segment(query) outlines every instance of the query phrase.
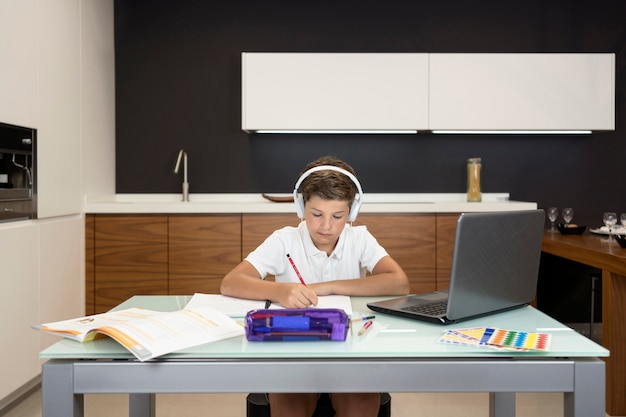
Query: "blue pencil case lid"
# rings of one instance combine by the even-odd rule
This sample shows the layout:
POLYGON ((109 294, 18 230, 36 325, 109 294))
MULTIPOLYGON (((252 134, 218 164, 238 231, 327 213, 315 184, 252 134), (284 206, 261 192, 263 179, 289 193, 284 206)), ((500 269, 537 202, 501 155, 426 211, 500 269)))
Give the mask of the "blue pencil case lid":
POLYGON ((308 309, 259 309, 250 311, 246 314, 245 323, 247 341, 317 341, 321 340, 336 341, 345 341, 350 324, 350 319, 343 309, 339 309, 306 308, 308 309))

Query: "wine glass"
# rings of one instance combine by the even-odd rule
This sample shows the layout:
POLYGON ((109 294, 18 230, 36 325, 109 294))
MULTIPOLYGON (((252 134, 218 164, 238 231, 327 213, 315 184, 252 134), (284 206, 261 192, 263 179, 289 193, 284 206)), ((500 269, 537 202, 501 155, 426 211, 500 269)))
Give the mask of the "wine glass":
POLYGON ((573 208, 571 208, 567 207, 569 208, 563 208, 562 213, 561 212, 566 228, 572 220, 574 216, 574 212, 573 208))
POLYGON ((620 218, 620 222, 623 227, 626 228, 626 213, 621 213, 620 218))
MULTIPOLYGON (((549 220, 551 223, 550 231, 553 232, 555 231, 555 221, 557 220, 558 216, 558 208, 556 207, 549 207, 547 210, 547 216, 549 220)), ((626 218, 626 214, 625 212, 625 216, 626 218)))
POLYGON ((617 221, 617 216, 615 212, 604 212, 603 215, 603 220, 604 224, 608 229, 608 241, 610 242, 611 240, 612 228, 616 225, 617 221))

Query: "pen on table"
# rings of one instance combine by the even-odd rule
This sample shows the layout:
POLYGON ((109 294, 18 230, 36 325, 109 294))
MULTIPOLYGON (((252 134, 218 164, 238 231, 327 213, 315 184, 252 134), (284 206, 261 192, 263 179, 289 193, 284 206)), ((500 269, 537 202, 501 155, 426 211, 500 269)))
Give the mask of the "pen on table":
POLYGON ((265 309, 267 309, 271 306, 271 302, 270 300, 266 300, 265 303, 265 309))
POLYGON ((373 323, 370 319, 363 324, 363 327, 359 330, 358 334, 359 336, 362 335, 372 326, 373 323))
POLYGON ((294 262, 290 256, 290 254, 288 254, 286 255, 292 267, 299 279, 301 283, 305 286, 307 286, 304 280, 294 262))
POLYGON ((375 316, 373 315, 369 315, 371 316, 365 316, 356 318, 352 318, 351 321, 352 322, 365 321, 375 319, 375 316))

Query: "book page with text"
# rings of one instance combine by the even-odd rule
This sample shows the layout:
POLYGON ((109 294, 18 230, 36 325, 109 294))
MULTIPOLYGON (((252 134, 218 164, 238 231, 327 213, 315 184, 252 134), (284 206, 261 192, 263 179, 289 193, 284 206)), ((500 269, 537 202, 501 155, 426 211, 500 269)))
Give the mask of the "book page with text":
POLYGON ((141 361, 151 359, 175 351, 223 339, 244 335, 245 331, 242 325, 219 311, 205 304, 172 312, 160 312, 138 308, 133 308, 63 321, 44 324, 33 328, 49 333, 70 338, 82 342, 90 341, 99 334, 104 334, 114 339, 127 349, 141 361))

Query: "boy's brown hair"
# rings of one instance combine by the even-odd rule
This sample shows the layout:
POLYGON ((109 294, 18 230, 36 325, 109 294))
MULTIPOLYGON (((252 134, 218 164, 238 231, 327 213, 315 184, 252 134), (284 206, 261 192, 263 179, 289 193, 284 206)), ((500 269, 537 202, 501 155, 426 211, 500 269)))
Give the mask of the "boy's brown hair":
MULTIPOLYGON (((302 181, 300 188, 304 202, 308 201, 314 195, 327 200, 347 201, 349 206, 351 206, 357 193, 357 188, 353 181, 346 175, 340 172, 332 170, 321 170, 312 173, 302 181)), ((356 176, 353 168, 345 162, 333 156, 324 156, 306 165, 302 173, 310 169, 318 166, 327 165, 335 166, 345 170, 356 176)))

